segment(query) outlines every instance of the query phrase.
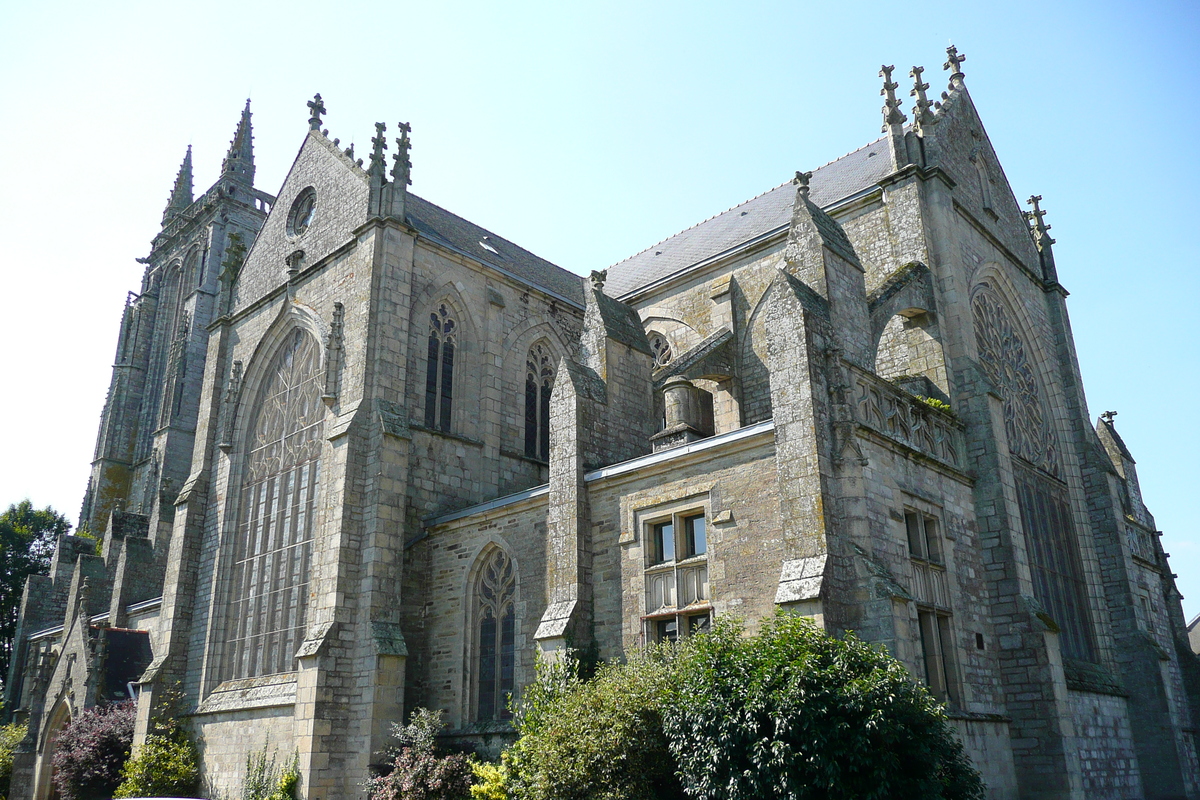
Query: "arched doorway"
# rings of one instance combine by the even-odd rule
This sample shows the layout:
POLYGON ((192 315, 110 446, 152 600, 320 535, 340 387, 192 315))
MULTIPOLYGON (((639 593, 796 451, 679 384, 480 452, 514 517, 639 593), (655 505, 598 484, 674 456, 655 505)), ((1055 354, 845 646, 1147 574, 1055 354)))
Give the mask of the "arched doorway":
POLYGON ((65 698, 58 702, 50 716, 42 742, 39 760, 38 775, 35 791, 35 800, 59 800, 59 793, 53 782, 53 762, 58 736, 71 721, 72 717, 70 707, 65 698))

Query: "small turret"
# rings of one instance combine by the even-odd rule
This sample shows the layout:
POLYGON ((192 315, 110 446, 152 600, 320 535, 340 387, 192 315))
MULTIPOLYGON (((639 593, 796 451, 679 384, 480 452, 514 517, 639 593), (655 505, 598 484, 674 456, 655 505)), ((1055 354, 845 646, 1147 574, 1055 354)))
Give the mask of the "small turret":
POLYGON ((249 186, 253 186, 255 171, 253 155, 253 138, 250 105, 248 98, 226 156, 222 163, 222 169, 221 178, 226 179, 231 178, 244 183, 249 186))
POLYGON ((193 200, 192 153, 191 145, 189 145, 185 156, 178 173, 166 208, 164 212, 162 221, 164 225, 171 219, 190 206, 193 200))

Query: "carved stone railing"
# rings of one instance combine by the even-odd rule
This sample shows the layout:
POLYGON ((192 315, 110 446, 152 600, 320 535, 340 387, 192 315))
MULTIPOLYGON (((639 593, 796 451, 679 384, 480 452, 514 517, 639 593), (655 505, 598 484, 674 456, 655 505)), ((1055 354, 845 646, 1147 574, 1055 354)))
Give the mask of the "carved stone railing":
POLYGON ((852 382, 854 416, 858 423, 884 436, 958 469, 963 468, 962 424, 951 414, 934 408, 882 378, 854 368, 849 375, 852 382))

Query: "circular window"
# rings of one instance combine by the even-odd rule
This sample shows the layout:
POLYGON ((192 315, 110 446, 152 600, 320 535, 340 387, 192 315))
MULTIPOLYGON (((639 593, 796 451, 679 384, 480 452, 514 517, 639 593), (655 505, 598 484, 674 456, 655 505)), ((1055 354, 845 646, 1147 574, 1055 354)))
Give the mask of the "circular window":
POLYGON ((316 208, 316 198, 315 191, 311 186, 301 191, 293 203, 288 218, 288 232, 293 236, 305 233, 312 223, 316 208))

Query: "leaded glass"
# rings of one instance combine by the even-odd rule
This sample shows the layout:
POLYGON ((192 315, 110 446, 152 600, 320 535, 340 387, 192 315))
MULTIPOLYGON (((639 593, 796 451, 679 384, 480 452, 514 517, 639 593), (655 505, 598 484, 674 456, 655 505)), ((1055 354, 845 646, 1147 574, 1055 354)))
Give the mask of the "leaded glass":
POLYGON ((457 325, 447 306, 443 302, 430 316, 430 324, 427 357, 427 373, 425 407, 425 421, 426 427, 449 431, 451 427, 454 359, 457 340, 457 325))
POLYGON ((303 637, 306 618, 311 546, 318 495, 323 414, 319 346, 312 336, 296 328, 275 357, 259 394, 251 421, 233 566, 224 678, 231 679, 286 672, 295 669, 295 653, 303 637))
POLYGON ((525 387, 525 449, 526 455, 548 461, 549 457, 549 409, 554 377, 554 365, 549 348, 543 343, 538 343, 528 352, 525 387))
POLYGON ((507 554, 496 549, 488 558, 488 562, 481 572, 476 591, 476 610, 478 622, 477 665, 477 720, 484 721, 511 718, 507 700, 514 687, 515 657, 515 598, 516 578, 514 566, 507 554))

